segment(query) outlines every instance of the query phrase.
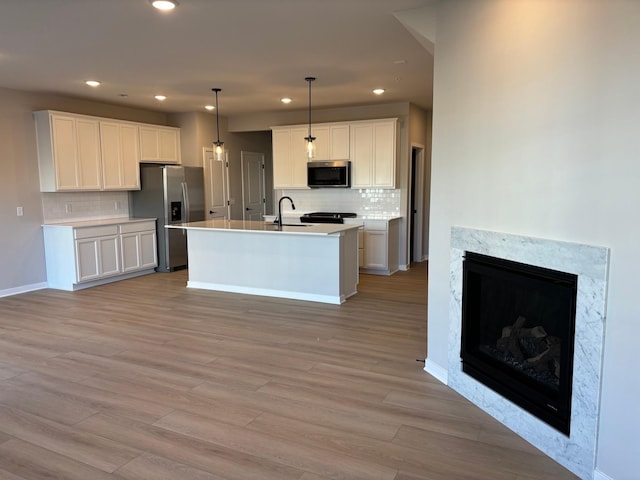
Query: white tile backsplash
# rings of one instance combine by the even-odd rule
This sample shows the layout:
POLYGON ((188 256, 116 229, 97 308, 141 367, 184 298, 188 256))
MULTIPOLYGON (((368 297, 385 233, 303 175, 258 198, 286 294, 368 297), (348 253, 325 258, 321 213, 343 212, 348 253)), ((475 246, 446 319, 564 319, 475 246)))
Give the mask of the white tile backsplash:
POLYGON ((129 216, 128 192, 74 192, 42 193, 43 218, 46 223, 71 220, 78 221, 129 216))
POLYGON ((318 211, 343 212, 353 212, 362 215, 372 215, 401 216, 400 207, 400 189, 334 189, 324 188, 307 190, 301 189, 295 189, 276 191, 276 201, 273 208, 277 209, 277 200, 283 195, 287 195, 292 198, 296 206, 297 211, 303 212, 318 211))

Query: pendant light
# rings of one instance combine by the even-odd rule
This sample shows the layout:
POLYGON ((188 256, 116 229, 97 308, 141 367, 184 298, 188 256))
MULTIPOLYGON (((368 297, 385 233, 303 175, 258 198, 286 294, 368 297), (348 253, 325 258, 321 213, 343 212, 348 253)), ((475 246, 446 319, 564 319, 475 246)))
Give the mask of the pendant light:
POLYGON ((308 109, 309 117, 309 122, 308 135, 305 139, 306 143, 306 154, 307 160, 312 160, 315 156, 315 145, 314 141, 316 138, 311 135, 311 83, 317 79, 314 77, 306 77, 304 81, 307 81, 309 85, 309 105, 308 109))
POLYGON ((224 142, 220 142, 219 123, 218 96, 218 92, 222 90, 219 88, 212 88, 212 91, 215 92, 216 101, 215 105, 216 115, 217 137, 217 141, 213 141, 214 149, 214 157, 216 161, 225 161, 224 142))

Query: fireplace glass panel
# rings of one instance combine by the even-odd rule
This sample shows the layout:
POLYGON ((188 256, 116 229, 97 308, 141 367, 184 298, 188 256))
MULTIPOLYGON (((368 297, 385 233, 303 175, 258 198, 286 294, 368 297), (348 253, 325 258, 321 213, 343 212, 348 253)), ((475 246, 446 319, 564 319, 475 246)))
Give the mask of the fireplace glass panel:
POLYGON ((571 274, 467 252, 463 266, 462 339, 461 352, 463 371, 565 434, 569 433, 573 347, 577 277, 571 274))

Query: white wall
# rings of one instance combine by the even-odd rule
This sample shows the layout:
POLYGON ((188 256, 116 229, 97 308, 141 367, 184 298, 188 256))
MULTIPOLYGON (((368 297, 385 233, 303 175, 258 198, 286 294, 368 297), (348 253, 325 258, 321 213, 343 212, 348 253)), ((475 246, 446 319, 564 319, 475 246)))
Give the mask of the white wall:
POLYGON ((442 367, 447 365, 450 227, 456 225, 611 247, 610 285, 608 296, 601 420, 599 436, 598 470, 615 480, 637 479, 640 471, 640 417, 637 406, 640 387, 638 352, 638 271, 640 263, 638 212, 640 192, 640 2, 580 0, 446 0, 438 5, 435 56, 428 318, 428 360, 442 367))

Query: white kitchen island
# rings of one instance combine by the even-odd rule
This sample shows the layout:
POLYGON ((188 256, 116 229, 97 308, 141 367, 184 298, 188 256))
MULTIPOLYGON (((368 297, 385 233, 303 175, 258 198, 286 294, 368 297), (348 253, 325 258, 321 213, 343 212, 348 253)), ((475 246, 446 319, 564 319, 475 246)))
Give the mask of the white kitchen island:
POLYGON ((251 221, 215 219, 167 226, 187 230, 188 266, 188 280, 187 287, 336 304, 340 304, 357 292, 358 274, 358 225, 338 224, 298 224, 279 228, 272 223, 251 221))

